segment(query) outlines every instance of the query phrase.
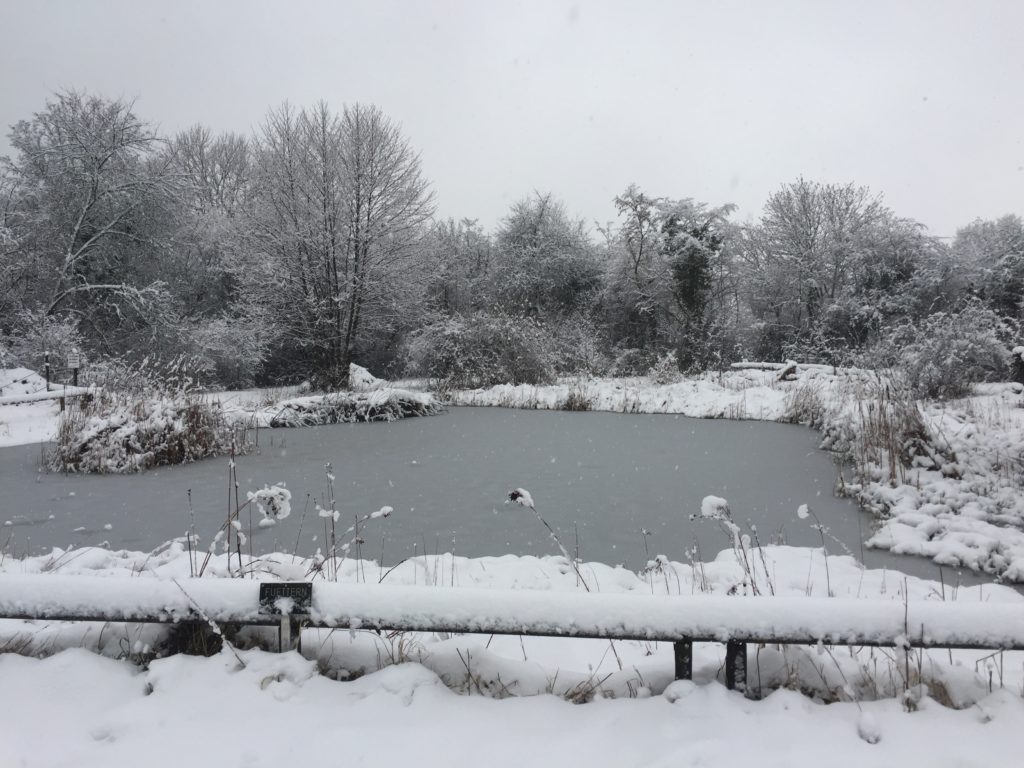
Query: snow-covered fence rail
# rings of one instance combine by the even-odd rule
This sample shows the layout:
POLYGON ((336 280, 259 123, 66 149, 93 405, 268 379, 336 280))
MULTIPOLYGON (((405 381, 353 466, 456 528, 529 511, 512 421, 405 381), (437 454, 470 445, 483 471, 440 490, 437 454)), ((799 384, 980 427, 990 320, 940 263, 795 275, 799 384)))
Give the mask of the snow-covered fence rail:
POLYGON ((98 394, 99 389, 95 387, 82 387, 51 385, 51 389, 28 393, 0 396, 0 405, 9 405, 36 402, 47 400, 58 400, 98 394))
POLYGON ((673 642, 677 678, 690 678, 693 642, 723 642, 727 644, 726 678, 731 687, 743 687, 746 677, 746 643, 892 646, 896 647, 1024 650, 1024 607, 1017 604, 827 598, 589 594, 511 590, 313 583, 311 604, 290 614, 288 604, 277 603, 284 615, 260 602, 260 581, 237 579, 124 579, 50 575, 5 575, 0 578, 0 618, 161 623, 188 621, 281 626, 284 647, 298 626, 428 632, 508 634, 673 642))

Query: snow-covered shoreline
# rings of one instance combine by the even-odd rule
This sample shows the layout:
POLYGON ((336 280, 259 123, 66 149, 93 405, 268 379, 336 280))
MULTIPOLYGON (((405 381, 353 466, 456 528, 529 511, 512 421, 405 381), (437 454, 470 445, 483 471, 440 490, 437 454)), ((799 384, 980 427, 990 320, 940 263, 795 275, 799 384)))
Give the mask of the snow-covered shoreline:
MULTIPOLYGON (((928 435, 928 446, 919 447, 909 469, 883 451, 857 456, 858 462, 847 465, 842 491, 875 514, 879 524, 867 546, 929 558, 939 565, 968 568, 1011 581, 1024 582, 1024 399, 1017 385, 977 385, 974 395, 963 400, 921 403, 917 410, 928 435)), ((878 401, 885 381, 870 371, 801 365, 789 380, 781 380, 778 366, 756 365, 656 385, 648 378, 566 380, 550 386, 502 385, 482 390, 460 390, 446 395, 451 405, 678 414, 702 418, 751 419, 808 423, 823 432, 823 447, 841 451, 849 460, 853 444, 872 424, 873 415, 888 406, 878 401)), ((329 396, 301 395, 294 387, 277 390, 212 394, 206 396, 223 404, 225 416, 235 423, 268 426, 289 413, 295 423, 320 419, 319 410, 335 411, 329 396)), ((431 413, 438 407, 429 394, 414 390, 417 382, 399 382, 399 389, 353 365, 353 407, 386 413, 407 404, 431 413)), ((57 405, 43 402, 0 407, 0 446, 45 441, 56 431, 57 405)))

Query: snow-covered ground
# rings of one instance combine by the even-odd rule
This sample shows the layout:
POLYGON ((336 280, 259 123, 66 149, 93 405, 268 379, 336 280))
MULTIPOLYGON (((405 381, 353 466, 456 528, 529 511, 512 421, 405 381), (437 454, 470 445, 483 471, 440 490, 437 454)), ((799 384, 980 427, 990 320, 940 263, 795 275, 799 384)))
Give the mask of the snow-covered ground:
MULTIPOLYGON (((415 760, 428 765, 552 765, 570 761, 613 766, 850 765, 1011 766, 1019 763, 1019 734, 1024 722, 1024 654, 827 647, 751 647, 749 696, 724 689, 723 645, 696 644, 693 682, 672 682, 673 656, 670 644, 554 638, 305 630, 301 654, 259 650, 274 644, 265 630, 243 629, 229 648, 210 658, 158 655, 167 626, 0 621, 0 655, 0 688, 18 701, 0 716, 0 766, 105 766, 121 761, 157 766, 183 762, 249 766, 316 761, 373 764, 415 760)), ((867 462, 846 489, 885 516, 873 544, 997 571, 1018 579, 1022 562, 1020 467, 1024 445, 1024 410, 1016 388, 992 385, 957 403, 922 405, 933 448, 890 483, 883 461, 867 462)), ((658 556, 640 574, 594 562, 574 566, 563 557, 416 557, 388 570, 375 563, 346 559, 336 568, 341 582, 579 592, 582 578, 597 592, 616 594, 762 594, 827 601, 828 595, 867 601, 942 600, 985 602, 1012 612, 1024 610, 1024 596, 998 583, 967 587, 861 568, 853 559, 808 548, 772 547, 744 551, 742 545, 706 562, 675 562, 658 556)), ((784 382, 772 370, 740 370, 659 386, 644 379, 566 382, 552 387, 505 387, 453 394, 457 404, 561 408, 569 398, 592 409, 780 420, 808 417, 835 443, 859 429, 858 410, 868 406, 864 377, 811 368, 784 382)), ((0 553, 0 580, 7 574, 60 574, 102 579, 187 579, 201 561, 178 541, 149 554, 83 547, 20 560, 0 553)), ((34 443, 51 438, 58 424, 56 402, 0 405, 0 444, 34 443)), ((322 578, 324 561, 276 554, 244 564, 257 579, 322 578)), ((301 393, 290 389, 215 395, 241 415, 271 410, 301 393)), ((216 553, 204 575, 225 578, 239 563, 216 553)))
POLYGON ((59 403, 47 392, 45 379, 26 368, 0 369, 0 447, 48 442, 56 436, 59 414, 59 403))
POLYGON ((72 649, 42 661, 9 654, 0 657, 0 681, 17 701, 0 720, 0 764, 14 766, 66 766, 106 768, 111 765, 180 766, 367 765, 484 766, 717 766, 850 766, 1009 767, 1019 764, 1022 706, 1019 694, 1000 689, 968 710, 951 710, 924 699, 909 713, 894 699, 860 704, 819 704, 797 692, 782 689, 762 701, 752 702, 718 685, 677 684, 668 695, 636 700, 597 701, 580 707, 555 696, 498 700, 452 693, 433 672, 416 663, 391 667, 352 682, 339 682, 317 674, 316 664, 293 654, 278 655, 257 651, 203 658, 179 656, 153 662, 147 671, 72 649))
POLYGON ((0 447, 34 444, 52 441, 56 435, 59 421, 59 404, 51 399, 14 405, 0 405, 0 447))
MULTIPOLYGON (((305 630, 302 654, 228 648, 212 658, 150 656, 166 628, 113 624, 99 625, 0 621, 0 644, 23 652, 0 654, 0 690, 17 692, 17 704, 0 717, 0 765, 108 766, 114 760, 156 766, 182 763, 184 752, 202 764, 255 765, 341 759, 355 765, 415 760, 427 765, 551 765, 570 760, 592 765, 729 766, 745 763, 785 766, 850 765, 1008 766, 1017 764, 1020 726, 1024 725, 1024 653, 942 652, 904 654, 895 650, 816 647, 750 649, 751 699, 722 686, 723 646, 709 643, 695 645, 693 682, 672 682, 673 655, 669 644, 572 639, 305 630)), ((963 588, 860 568, 852 559, 806 548, 770 547, 748 553, 759 564, 751 571, 738 551, 725 550, 710 562, 691 564, 657 558, 640 574, 596 563, 582 563, 579 572, 604 594, 730 595, 758 589, 813 604, 831 594, 865 601, 942 600, 984 602, 1013 611, 1024 610, 1024 596, 999 584, 963 588)), ((461 588, 495 588, 584 594, 577 575, 563 557, 462 558, 447 556, 414 558, 387 572, 372 562, 345 561, 338 570, 340 581, 461 588)), ((187 579, 195 562, 180 541, 150 554, 89 548, 1 563, 3 574, 65 574, 87 579, 187 579)), ((250 564, 259 578, 304 578, 320 563, 274 554, 250 564)), ((230 570, 226 555, 215 555, 205 577, 225 577, 230 570)), ((239 646, 261 639, 252 631, 235 638, 239 646)))

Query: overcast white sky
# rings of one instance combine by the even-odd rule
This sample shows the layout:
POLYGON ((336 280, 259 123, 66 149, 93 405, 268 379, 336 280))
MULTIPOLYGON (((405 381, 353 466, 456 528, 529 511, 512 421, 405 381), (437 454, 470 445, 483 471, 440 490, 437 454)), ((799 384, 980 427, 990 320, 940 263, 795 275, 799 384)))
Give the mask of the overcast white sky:
POLYGON ((604 222, 615 215, 611 199, 633 181, 650 194, 739 204, 741 219, 756 218, 768 193, 800 175, 827 182, 856 181, 884 194, 890 207, 946 236, 973 219, 1024 210, 1024 2, 824 2, 481 2, 201 2, 125 0, 0 0, 0 125, 7 126, 41 108, 52 90, 74 87, 113 96, 137 97, 137 113, 171 132, 200 121, 216 129, 251 131, 269 107, 287 99, 294 103, 372 101, 402 125, 435 185, 441 215, 477 218, 490 228, 513 201, 534 189, 554 191, 576 215, 604 222))

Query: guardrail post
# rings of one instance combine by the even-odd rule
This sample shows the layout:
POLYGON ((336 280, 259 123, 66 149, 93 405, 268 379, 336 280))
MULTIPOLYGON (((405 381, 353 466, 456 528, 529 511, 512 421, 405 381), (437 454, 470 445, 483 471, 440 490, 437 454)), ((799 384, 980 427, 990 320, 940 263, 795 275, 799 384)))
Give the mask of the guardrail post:
POLYGON ((746 691, 747 675, 746 643, 738 641, 728 641, 726 645, 726 656, 725 667, 727 688, 733 690, 746 691))
POLYGON ((692 663, 693 659, 692 652, 692 640, 686 638, 674 642, 675 680, 692 680, 692 663))

